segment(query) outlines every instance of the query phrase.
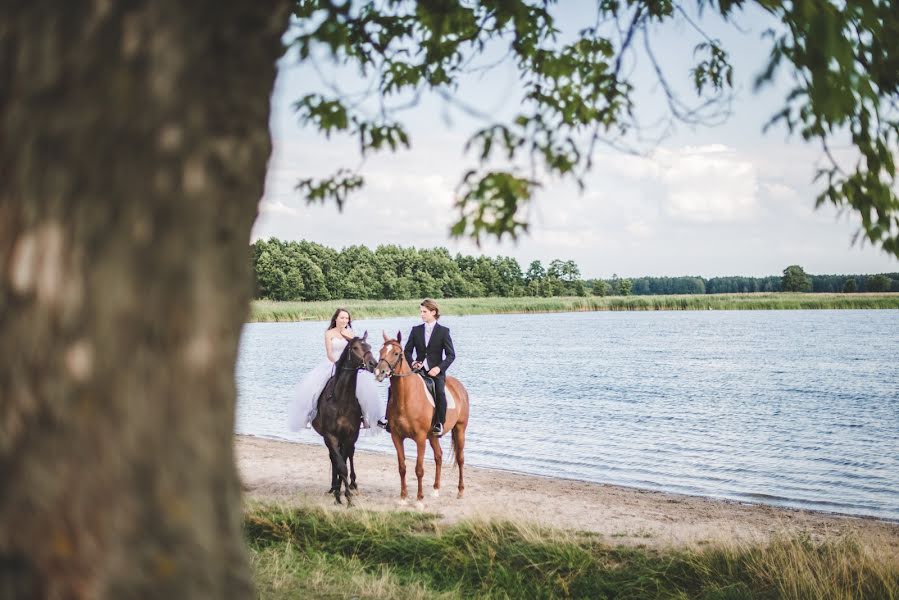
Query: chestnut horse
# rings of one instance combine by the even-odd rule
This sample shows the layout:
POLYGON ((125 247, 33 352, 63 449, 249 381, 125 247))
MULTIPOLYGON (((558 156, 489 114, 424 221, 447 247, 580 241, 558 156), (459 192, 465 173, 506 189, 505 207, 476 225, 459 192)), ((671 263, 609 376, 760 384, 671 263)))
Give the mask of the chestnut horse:
MULTIPOLYGON (((374 373, 378 382, 390 376, 390 399, 387 412, 387 418, 393 442, 396 449, 401 486, 401 504, 407 501, 406 471, 404 442, 407 438, 415 441, 417 447, 416 474, 418 482, 417 500, 419 505, 423 499, 422 481, 424 473, 425 440, 429 441, 434 453, 436 472, 432 496, 439 497, 443 453, 439 438, 431 432, 435 408, 427 399, 423 378, 413 371, 406 360, 401 343, 401 335, 398 331, 396 339, 392 340, 384 334, 384 341, 374 373)), ((452 448, 459 471, 458 498, 462 498, 464 491, 463 475, 465 432, 469 417, 469 400, 467 391, 457 379, 446 376, 446 390, 455 398, 455 408, 447 408, 444 432, 452 431, 452 448)))
POLYGON ((360 405, 356 397, 356 384, 359 370, 373 370, 375 364, 366 333, 361 337, 356 337, 350 340, 335 365, 335 373, 326 384, 318 399, 316 415, 311 424, 314 430, 322 436, 328 449, 332 467, 332 475, 330 493, 334 494, 337 504, 341 503, 340 497, 341 483, 345 489, 347 505, 351 504, 351 489, 357 489, 354 462, 355 444, 358 438, 362 414, 360 405), (347 460, 350 466, 348 482, 347 460))

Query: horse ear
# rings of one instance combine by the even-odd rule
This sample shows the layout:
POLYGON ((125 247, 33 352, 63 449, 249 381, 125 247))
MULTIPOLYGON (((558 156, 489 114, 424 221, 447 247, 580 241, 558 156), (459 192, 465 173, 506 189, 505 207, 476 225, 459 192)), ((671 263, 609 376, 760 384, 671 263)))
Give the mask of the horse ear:
POLYGON ((366 329, 364 332, 364 335, 362 336, 362 340, 365 341, 367 340, 367 337, 368 333, 366 329))
POLYGON ((383 329, 382 332, 383 339, 385 342, 389 341, 389 339, 385 331, 383 329))
POLYGON ((397 338, 396 338, 398 343, 401 343, 401 333, 399 330, 397 333, 397 338))

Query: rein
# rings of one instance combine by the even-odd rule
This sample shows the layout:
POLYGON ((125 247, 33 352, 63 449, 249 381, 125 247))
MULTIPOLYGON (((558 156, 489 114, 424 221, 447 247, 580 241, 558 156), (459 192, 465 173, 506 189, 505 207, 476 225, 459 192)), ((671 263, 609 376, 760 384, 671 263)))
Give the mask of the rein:
POLYGON ((404 353, 400 347, 399 356, 392 366, 385 358, 381 358, 378 363, 384 362, 389 368, 388 376, 392 378, 393 377, 397 377, 401 378, 419 374, 418 371, 411 371, 408 373, 403 374, 399 374, 395 373, 395 369, 403 362, 404 358, 404 353))

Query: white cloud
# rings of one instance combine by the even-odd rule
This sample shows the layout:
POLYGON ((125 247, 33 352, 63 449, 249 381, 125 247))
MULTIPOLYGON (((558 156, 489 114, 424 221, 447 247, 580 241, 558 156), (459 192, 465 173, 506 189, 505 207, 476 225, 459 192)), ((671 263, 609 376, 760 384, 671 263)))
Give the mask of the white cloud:
POLYGON ((723 144, 712 144, 710 144, 695 146, 689 145, 684 147, 684 151, 691 154, 705 154, 709 155, 714 154, 732 153, 732 149, 723 144))
POLYGON ((316 174, 323 176, 333 174, 339 167, 351 164, 352 158, 349 154, 337 152, 327 144, 305 144, 287 140, 276 139, 266 181, 265 193, 259 205, 259 215, 253 229, 252 239, 274 236, 286 239, 307 239, 339 248, 350 244, 365 244, 371 247, 388 243, 424 246, 444 245, 456 213, 452 209, 455 183, 440 171, 410 153, 372 157, 360 168, 366 185, 348 197, 342 215, 331 200, 322 205, 307 205, 295 187, 298 180, 316 174))
POLYGON ((606 197, 614 202, 624 196, 626 203, 617 203, 616 210, 629 213, 627 222, 642 220, 644 227, 632 227, 631 231, 638 235, 644 235, 647 226, 661 219, 689 224, 731 223, 756 219, 760 214, 758 169, 752 161, 726 145, 719 144, 670 148, 661 147, 648 156, 640 156, 611 153, 601 155, 597 161, 597 176, 591 179, 591 185, 602 188, 606 197))
POLYGON ((644 220, 636 220, 629 223, 625 228, 628 233, 636 238, 642 239, 646 239, 652 236, 653 230, 644 220))
POLYGON ((259 212, 274 215, 285 215, 297 217, 301 216, 302 213, 301 209, 285 205, 283 202, 277 201, 271 201, 263 199, 259 204, 259 212))
POLYGON ((762 188, 767 195, 773 200, 794 202, 800 199, 798 192, 790 186, 777 182, 762 183, 762 188))
POLYGON ((604 153, 595 160, 597 170, 607 174, 634 180, 640 180, 648 178, 655 178, 659 176, 660 170, 658 163, 651 158, 638 155, 619 153, 604 153))
POLYGON ((722 145, 717 144, 712 146, 688 147, 678 150, 660 150, 655 157, 661 173, 660 180, 666 193, 665 208, 669 215, 675 218, 700 223, 731 222, 751 219, 757 216, 759 208, 757 194, 759 188, 757 171, 754 165, 722 145))
POLYGON ((585 276, 607 276, 614 272, 633 275, 730 274, 764 275, 780 272, 785 265, 799 262, 812 272, 896 270, 896 262, 873 249, 848 249, 854 227, 844 219, 834 220, 835 209, 812 210, 807 151, 789 150, 776 145, 767 150, 712 144, 661 148, 648 157, 607 152, 596 157, 596 168, 588 177, 584 194, 572 182, 546 181, 530 211, 531 233, 515 243, 486 241, 480 249, 467 240, 449 239, 449 228, 458 216, 452 205, 459 178, 471 162, 458 155, 462 137, 435 132, 418 137, 414 151, 372 156, 359 164, 355 143, 301 139, 276 139, 253 238, 307 239, 336 248, 362 243, 372 248, 383 243, 422 247, 446 246, 454 253, 514 256, 525 267, 531 260, 575 259, 585 276), (332 174, 339 167, 360 166, 367 185, 351 195, 342 215, 333 204, 307 206, 293 186, 303 177, 332 174))

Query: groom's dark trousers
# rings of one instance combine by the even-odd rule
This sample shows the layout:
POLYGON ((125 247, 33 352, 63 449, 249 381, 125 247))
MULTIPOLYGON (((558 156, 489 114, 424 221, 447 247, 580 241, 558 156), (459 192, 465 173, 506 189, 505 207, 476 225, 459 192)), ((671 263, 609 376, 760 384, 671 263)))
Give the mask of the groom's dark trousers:
POLYGON ((443 326, 438 323, 434 325, 427 347, 425 343, 425 325, 423 324, 413 327, 404 349, 407 361, 411 364, 416 361, 424 362, 426 358, 429 368, 440 367, 440 373, 433 378, 435 385, 435 422, 444 423, 446 418, 446 406, 445 383, 446 371, 455 359, 455 353, 449 328, 443 326))

